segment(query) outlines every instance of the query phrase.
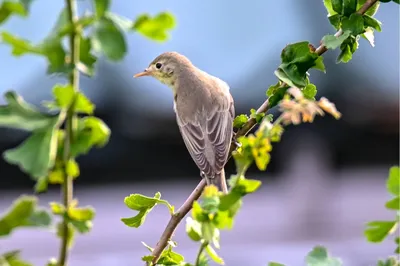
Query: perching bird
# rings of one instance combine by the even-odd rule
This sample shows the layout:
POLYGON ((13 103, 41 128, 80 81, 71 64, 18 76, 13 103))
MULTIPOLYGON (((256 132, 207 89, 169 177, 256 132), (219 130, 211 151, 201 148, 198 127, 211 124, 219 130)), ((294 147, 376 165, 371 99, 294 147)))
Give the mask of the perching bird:
POLYGON ((209 74, 195 67, 188 58, 176 52, 167 52, 156 57, 144 71, 133 76, 135 77, 148 76, 152 76, 172 89, 174 96, 174 108, 178 125, 185 144, 192 158, 200 170, 201 176, 206 179, 208 185, 212 183, 225 193, 227 192, 224 168, 228 157, 233 134, 233 130, 232 126, 235 113, 234 108, 234 102, 229 90, 228 84, 220 79, 209 74))

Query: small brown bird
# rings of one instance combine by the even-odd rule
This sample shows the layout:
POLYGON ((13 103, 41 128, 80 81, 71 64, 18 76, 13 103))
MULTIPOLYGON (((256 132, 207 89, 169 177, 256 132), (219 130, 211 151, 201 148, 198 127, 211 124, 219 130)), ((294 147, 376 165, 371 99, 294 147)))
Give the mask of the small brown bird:
POLYGON ((192 158, 200 170, 201 177, 206 178, 207 184, 214 184, 226 194, 227 188, 224 169, 229 153, 230 145, 233 135, 232 123, 235 115, 233 98, 230 93, 228 84, 220 79, 209 74, 197 68, 184 56, 176 52, 167 52, 156 57, 144 71, 135 75, 134 77, 148 76, 152 76, 172 89, 174 96, 174 108, 178 125, 185 144, 192 158))

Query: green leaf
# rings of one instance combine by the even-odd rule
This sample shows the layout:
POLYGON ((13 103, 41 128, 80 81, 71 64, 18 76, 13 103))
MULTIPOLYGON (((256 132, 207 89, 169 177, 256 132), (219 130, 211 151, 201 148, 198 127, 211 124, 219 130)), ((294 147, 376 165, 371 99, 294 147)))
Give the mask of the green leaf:
POLYGON ((367 223, 367 227, 364 232, 364 234, 368 241, 371 242, 377 243, 381 242, 390 234, 395 230, 397 226, 397 222, 395 221, 374 221, 367 223))
POLYGON ((331 0, 332 6, 332 8, 336 13, 341 14, 343 9, 343 0, 331 0))
POLYGON ((43 210, 37 207, 37 198, 32 196, 27 196, 23 195, 16 199, 8 210, 0 218, 0 236, 8 235, 14 230, 19 227, 47 227, 51 224, 51 219, 49 215, 43 210))
POLYGON ((384 261, 383 260, 379 260, 377 265, 380 266, 399 266, 400 262, 394 257, 390 257, 384 261))
POLYGON ((285 266, 285 265, 280 263, 274 262, 269 262, 268 266, 285 266))
POLYGON ((337 48, 349 37, 351 32, 349 31, 345 31, 343 34, 337 37, 334 35, 327 35, 322 38, 322 42, 325 47, 326 45, 326 48, 331 49, 333 50, 337 48))
POLYGON ((106 17, 113 21, 115 24, 123 30, 126 31, 131 31, 133 28, 133 22, 129 19, 123 16, 111 12, 107 12, 106 15, 106 17))
POLYGON ((211 245, 207 245, 205 249, 207 253, 213 261, 221 265, 224 265, 224 260, 220 257, 219 256, 216 252, 212 247, 211 245))
POLYGON ((400 196, 400 168, 397 166, 392 166, 389 171, 389 175, 386 183, 387 191, 392 194, 396 196, 400 196))
POLYGON ((342 15, 347 16, 353 15, 354 11, 355 13, 357 9, 357 1, 359 0, 343 0, 343 8, 342 15))
POLYGON ((74 112, 76 113, 93 114, 95 107, 93 103, 81 92, 75 92, 75 90, 70 84, 66 85, 56 84, 53 88, 53 94, 55 99, 55 103, 54 105, 62 109, 68 109, 74 103, 74 112))
MULTIPOLYGON (((73 225, 69 223, 68 222, 66 234, 67 244, 68 248, 70 248, 73 246, 74 242, 75 231, 73 225)), ((63 238, 65 233, 63 223, 61 222, 59 223, 57 223, 57 229, 56 234, 60 239, 63 238)))
POLYGON ((389 209, 398 210, 400 210, 400 197, 398 196, 394 198, 393 199, 386 202, 385 207, 389 209))
POLYGON ((94 68, 95 64, 97 61, 97 57, 91 53, 92 46, 90 38, 85 38, 81 36, 80 43, 80 62, 78 65, 79 70, 89 76, 93 76, 94 74, 94 68))
POLYGON ((153 198, 149 197, 139 194, 132 194, 129 196, 125 197, 124 202, 127 207, 133 210, 140 211, 136 216, 128 218, 124 218, 120 219, 128 226, 131 227, 135 227, 137 228, 143 224, 147 215, 156 205, 160 203, 166 205, 173 214, 173 206, 166 201, 160 199, 161 195, 158 191, 153 198))
POLYGON ((108 0, 94 0, 96 13, 97 16, 100 17, 104 16, 105 12, 108 10, 110 3, 110 1, 108 0))
POLYGON ((26 17, 28 15, 28 11, 29 11, 24 4, 20 1, 16 2, 17 1, 4 0, 0 5, 0 24, 6 22, 6 21, 10 16, 15 15, 22 17, 26 17))
POLYGON ((15 36, 7 32, 2 32, 0 37, 2 42, 12 47, 12 54, 15 56, 21 56, 29 53, 32 54, 42 55, 42 56, 46 57, 49 64, 48 71, 49 74, 59 72, 65 72, 65 56, 66 54, 60 39, 58 36, 54 37, 53 34, 37 45, 32 45, 29 41, 15 36))
POLYGON ((218 231, 218 230, 214 224, 210 222, 204 222, 202 223, 201 224, 201 232, 202 238, 208 242, 212 242, 214 238, 218 231))
POLYGON ((316 86, 313 84, 309 84, 303 89, 302 90, 303 94, 305 98, 312 100, 315 100, 315 95, 316 97, 317 91, 316 86))
POLYGON ((152 260, 153 260, 155 256, 151 255, 145 255, 147 256, 143 256, 142 259, 141 257, 142 261, 148 262, 152 262, 152 260))
POLYGON ((261 123, 261 122, 265 115, 265 113, 256 113, 258 112, 254 109, 251 109, 250 112, 251 113, 250 118, 255 119, 257 124, 261 123))
POLYGON ((352 58, 353 53, 358 49, 358 41, 355 37, 351 36, 350 36, 342 43, 340 47, 341 51, 337 59, 337 63, 344 62, 342 63, 346 63, 349 62, 352 58))
POLYGON ((93 226, 93 225, 92 221, 86 220, 88 221, 79 221, 74 220, 70 221, 70 223, 79 233, 84 234, 89 232, 93 226))
MULTIPOLYGON (((368 9, 365 13, 366 15, 371 16, 371 17, 375 15, 378 10, 380 5, 380 1, 378 1, 368 9)), ((358 10, 365 4, 366 0, 358 0, 357 9, 358 10)))
POLYGON ((329 256, 327 251, 325 247, 321 246, 317 246, 313 248, 313 250, 309 252, 306 258, 306 262, 307 266, 340 266, 342 265, 342 261, 340 259, 331 257, 329 256))
POLYGON ((201 224, 197 221, 191 218, 192 217, 187 217, 186 222, 186 232, 189 237, 194 241, 200 241, 202 238, 201 228, 201 224))
POLYGON ((4 96, 7 103, 6 105, 0 105, 0 127, 8 127, 30 131, 38 130, 47 128, 52 126, 58 121, 58 117, 52 116, 42 113, 37 109, 33 106, 24 101, 23 98, 16 93, 12 91, 7 91, 4 96))
POLYGON ((334 11, 332 4, 332 0, 323 0, 324 5, 328 13, 328 16, 334 15, 338 13, 341 13, 341 9, 340 8, 340 12, 338 12, 334 11))
POLYGON ((381 32, 382 29, 381 28, 382 23, 378 20, 372 17, 365 14, 363 16, 364 24, 365 26, 370 27, 380 32, 381 32))
POLYGON ((34 265, 25 261, 20 258, 20 251, 16 250, 17 251, 13 251, 2 254, 0 254, 0 265, 3 266, 32 266, 34 265))
POLYGON ((82 222, 85 221, 90 221, 94 219, 95 215, 95 211, 92 207, 88 206, 88 207, 73 208, 69 208, 68 211, 68 216, 71 220, 76 221, 82 222))
MULTIPOLYGON (((279 104, 279 103, 283 98, 289 86, 285 85, 284 86, 280 85, 278 86, 277 84, 275 85, 270 86, 267 92, 267 96, 269 97, 269 104, 270 108, 272 108, 279 104)), ((283 72, 278 70, 277 72, 285 74, 283 72)), ((284 76, 280 76, 280 77, 275 73, 280 79, 284 76)), ((283 79, 282 80, 285 82, 283 79)))
POLYGON ((236 128, 240 129, 241 128, 245 125, 248 120, 248 116, 245 114, 241 114, 237 116, 236 116, 233 122, 233 127, 236 128))
POLYGON ((78 119, 78 126, 75 137, 76 137, 74 141, 71 145, 71 151, 72 157, 76 157, 82 154, 87 154, 91 148, 95 146, 99 148, 105 146, 108 142, 111 132, 107 125, 100 119, 96 117, 90 116, 78 119))
POLYGON ((364 21, 363 16, 358 14, 354 13, 348 18, 344 17, 342 21, 342 29, 344 32, 348 31, 352 32, 350 33, 355 36, 361 34, 365 31, 364 26, 364 21))
POLYGON ((17 147, 4 152, 3 156, 6 161, 11 164, 18 165, 22 171, 27 173, 35 180, 47 175, 49 170, 54 166, 57 148, 57 140, 58 140, 56 132, 58 126, 56 123, 53 127, 49 127, 45 130, 37 131, 33 132, 24 142, 17 147))
POLYGON ((91 43, 92 47, 96 52, 104 54, 107 58, 113 61, 120 61, 125 55, 127 51, 127 47, 126 43, 125 38, 121 29, 110 19, 106 17, 104 17, 99 20, 93 25, 93 34, 91 37, 91 43))
POLYGON ((173 251, 171 246, 168 247, 170 248, 165 249, 162 253, 159 260, 158 260, 157 264, 166 265, 178 265, 184 261, 184 257, 180 254, 173 251))
POLYGON ((65 211, 66 211, 65 207, 61 203, 55 202, 51 202, 49 203, 52 213, 56 215, 64 215, 65 211))
POLYGON ((229 193, 221 196, 220 199, 219 210, 224 211, 228 210, 237 203, 238 199, 239 200, 246 195, 255 192, 261 185, 261 181, 249 179, 247 179, 242 176, 241 176, 237 178, 236 183, 232 187, 229 193))
POLYGON ((341 23, 341 15, 337 14, 333 15, 332 15, 328 17, 330 23, 337 31, 340 27, 341 23))
POLYGON ((281 58, 282 62, 279 67, 277 72, 275 70, 275 75, 284 82, 291 86, 292 84, 298 87, 303 87, 307 85, 307 78, 306 74, 309 69, 314 68, 323 72, 325 72, 325 67, 323 63, 323 58, 314 52, 311 47, 309 42, 305 41, 306 42, 300 42, 288 45, 284 48, 281 54, 281 58), (287 83, 288 78, 292 83, 287 83))
POLYGON ((134 29, 139 33, 148 38, 155 41, 166 41, 169 37, 168 32, 176 26, 176 22, 174 17, 171 13, 167 12, 162 12, 151 18, 151 15, 145 14, 139 15, 133 25, 133 29, 134 29))

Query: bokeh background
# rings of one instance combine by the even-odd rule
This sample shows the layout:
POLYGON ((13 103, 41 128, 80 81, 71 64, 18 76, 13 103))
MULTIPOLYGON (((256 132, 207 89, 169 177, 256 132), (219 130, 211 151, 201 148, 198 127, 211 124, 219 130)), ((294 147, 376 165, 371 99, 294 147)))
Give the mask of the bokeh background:
MULTIPOLYGON (((287 43, 308 40, 317 46, 322 36, 335 32, 327 19, 322 0, 238 1, 221 0, 217 1, 131 1, 113 0, 111 10, 132 19, 145 11, 152 14, 169 9, 176 17, 178 24, 169 41, 161 44, 150 41, 137 34, 127 34, 129 53, 121 63, 111 63, 100 60, 95 79, 82 78, 81 87, 97 106, 96 114, 107 122, 112 130, 112 136, 108 145, 101 150, 94 150, 87 156, 80 158, 82 176, 76 181, 75 192, 81 204, 92 204, 97 211, 92 232, 76 239, 69 265, 141 265, 140 257, 148 253, 140 241, 154 245, 169 219, 166 208, 158 207, 149 215, 145 224, 139 229, 125 227, 119 218, 135 215, 123 203, 123 198, 133 192, 151 195, 158 191, 174 205, 179 206, 199 181, 198 170, 188 155, 178 131, 172 107, 173 96, 170 90, 151 78, 135 80, 132 75, 146 67, 153 58, 164 51, 177 51, 186 55, 200 68, 227 81, 235 100, 237 113, 248 112, 250 108, 257 108, 265 99, 265 90, 277 81, 273 73, 280 61, 280 52, 287 43)), ((224 257, 228 266, 253 265, 266 265, 268 261, 277 261, 291 265, 304 265, 303 257, 315 244, 323 244, 335 255, 341 257, 346 265, 374 266, 378 258, 384 258, 393 253, 394 243, 389 240, 380 245, 368 244, 363 237, 364 222, 376 219, 392 219, 394 214, 385 210, 384 203, 388 198, 384 184, 389 167, 399 162, 399 8, 394 3, 382 4, 376 17, 383 23, 383 32, 376 34, 374 48, 365 40, 360 40, 360 47, 349 64, 335 64, 338 51, 329 52, 324 56, 327 74, 311 70, 311 80, 319 88, 318 97, 324 96, 334 102, 344 116, 338 122, 329 116, 317 119, 315 123, 291 127, 284 133, 282 142, 274 146, 271 164, 266 172, 249 171, 248 177, 263 180, 263 186, 256 194, 247 196, 243 207, 236 220, 234 230, 222 232, 220 254, 224 257)), ((13 88, 28 101, 38 105, 41 101, 50 99, 51 87, 63 79, 45 76, 46 64, 43 58, 31 56, 16 58, 11 56, 9 47, 0 45, 0 93, 13 88)), ((31 15, 28 19, 12 18, 2 27, 34 42, 40 41, 51 30, 64 1, 39 0, 32 5, 31 15)), ((23 250, 23 257, 42 266, 49 257, 56 256, 59 242, 51 233, 31 230, 16 230, 9 239, 0 240, 0 252, 16 248, 23 250)), ((4 211, 18 195, 32 193, 33 182, 15 167, 0 160, 0 212, 4 211)), ((179 244, 177 251, 184 254, 188 260, 195 258, 197 244, 188 240, 182 224, 174 235, 179 244)), ((15 130, 0 128, 0 151, 16 146, 27 134, 15 130)), ((54 187, 46 194, 39 196, 41 205, 46 205, 48 201, 59 199, 59 188, 54 187)), ((91 8, 90 1, 79 1, 80 13, 91 8)), ((233 173, 234 165, 231 161, 227 167, 228 173, 233 173)))

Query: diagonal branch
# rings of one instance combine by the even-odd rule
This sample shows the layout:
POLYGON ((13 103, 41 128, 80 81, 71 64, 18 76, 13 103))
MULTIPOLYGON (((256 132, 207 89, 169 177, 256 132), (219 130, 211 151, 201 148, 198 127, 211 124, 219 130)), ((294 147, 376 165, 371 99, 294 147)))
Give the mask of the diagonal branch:
MULTIPOLYGON (((160 257, 162 252, 167 245, 175 230, 181 221, 191 209, 193 202, 197 200, 201 195, 202 192, 206 185, 206 181, 202 179, 190 195, 174 215, 172 215, 168 223, 157 244, 152 253, 154 257, 152 262, 154 266, 160 257)), ((236 133, 236 137, 245 136, 253 129, 256 124, 256 120, 254 118, 250 118, 242 128, 236 133)), ((361 15, 362 15, 379 0, 367 0, 361 8, 356 12, 361 15)), ((266 113, 269 109, 269 102, 267 98, 262 105, 258 108, 257 113, 266 113)), ((314 51, 319 55, 324 54, 328 49, 322 44, 314 51)), ((236 149, 236 146, 234 142, 231 142, 230 153, 236 149)), ((344 32, 340 30, 334 35, 337 37, 341 36, 344 32)))

